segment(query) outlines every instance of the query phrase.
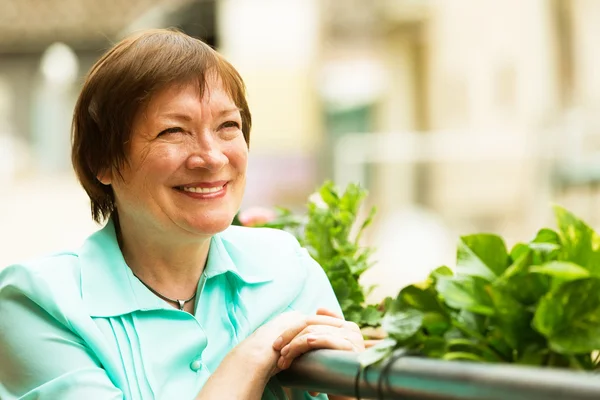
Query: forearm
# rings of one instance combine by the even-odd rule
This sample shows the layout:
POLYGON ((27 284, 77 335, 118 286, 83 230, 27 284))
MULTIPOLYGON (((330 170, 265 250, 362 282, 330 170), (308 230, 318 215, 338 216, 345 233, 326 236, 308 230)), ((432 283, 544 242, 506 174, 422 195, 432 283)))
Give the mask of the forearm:
POLYGON ((264 389, 269 379, 270 374, 251 359, 243 354, 237 354, 234 349, 229 355, 225 357, 219 366, 210 377, 196 398, 196 400, 211 400, 216 398, 223 399, 260 400, 263 394, 264 389))

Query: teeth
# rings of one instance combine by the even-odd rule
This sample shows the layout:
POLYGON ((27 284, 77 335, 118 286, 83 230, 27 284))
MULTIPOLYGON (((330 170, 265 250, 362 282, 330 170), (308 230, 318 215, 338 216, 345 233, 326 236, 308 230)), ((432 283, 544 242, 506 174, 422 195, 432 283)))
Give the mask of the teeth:
POLYGON ((182 187, 183 192, 184 191, 198 193, 214 193, 219 191, 223 189, 223 185, 218 187, 207 188, 195 187, 182 187))

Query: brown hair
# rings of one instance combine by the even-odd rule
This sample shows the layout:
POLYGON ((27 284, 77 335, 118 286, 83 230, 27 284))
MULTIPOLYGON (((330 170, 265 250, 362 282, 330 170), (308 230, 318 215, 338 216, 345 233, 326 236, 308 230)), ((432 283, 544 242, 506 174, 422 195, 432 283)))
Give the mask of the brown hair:
POLYGON ((201 96, 205 89, 207 73, 214 73, 221 79, 223 86, 241 112, 243 134, 248 146, 251 126, 251 115, 248 107, 243 80, 233 66, 208 45, 183 33, 173 30, 157 29, 144 31, 126 38, 115 45, 97 61, 88 74, 75 107, 72 128, 72 162, 78 178, 90 198, 92 218, 99 223, 108 218, 115 212, 115 199, 111 186, 102 184, 97 177, 103 171, 120 171, 127 159, 126 155, 134 118, 156 92, 170 84, 183 84, 189 82, 198 82, 201 96))

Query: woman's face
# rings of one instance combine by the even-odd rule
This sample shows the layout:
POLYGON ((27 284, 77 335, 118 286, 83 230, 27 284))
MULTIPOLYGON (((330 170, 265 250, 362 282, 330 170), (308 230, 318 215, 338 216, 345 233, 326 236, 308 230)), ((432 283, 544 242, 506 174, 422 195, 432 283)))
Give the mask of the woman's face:
POLYGON ((245 187, 248 150, 242 131, 242 121, 240 111, 222 87, 220 79, 208 79, 204 94, 201 99, 197 84, 167 87, 154 95, 145 109, 141 110, 134 120, 127 163, 121 172, 122 178, 114 173, 100 181, 112 184, 116 200, 116 206, 121 223, 134 223, 137 229, 173 234, 180 233, 204 236, 210 236, 227 228, 240 206, 245 187))

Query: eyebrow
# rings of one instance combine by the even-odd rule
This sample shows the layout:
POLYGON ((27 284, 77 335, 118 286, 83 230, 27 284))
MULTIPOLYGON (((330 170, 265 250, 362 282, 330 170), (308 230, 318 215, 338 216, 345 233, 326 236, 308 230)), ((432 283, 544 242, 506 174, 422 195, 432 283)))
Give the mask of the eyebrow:
MULTIPOLYGON (((176 112, 172 113, 166 113, 161 116, 165 117, 179 120, 188 121, 188 122, 192 120, 192 118, 190 115, 183 113, 179 113, 176 112)), ((217 114, 219 117, 232 113, 237 112, 241 112, 242 110, 241 108, 237 107, 233 108, 230 108, 219 111, 217 114)))
POLYGON ((234 108, 225 109, 218 112, 218 115, 221 116, 235 112, 241 112, 242 110, 242 109, 238 107, 234 107, 234 108))
POLYGON ((166 113, 161 116, 163 117, 167 117, 167 118, 180 120, 187 121, 191 121, 192 119, 192 117, 191 116, 187 114, 175 113, 166 113))

